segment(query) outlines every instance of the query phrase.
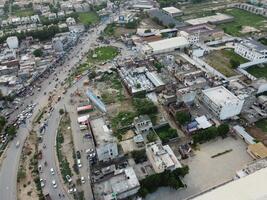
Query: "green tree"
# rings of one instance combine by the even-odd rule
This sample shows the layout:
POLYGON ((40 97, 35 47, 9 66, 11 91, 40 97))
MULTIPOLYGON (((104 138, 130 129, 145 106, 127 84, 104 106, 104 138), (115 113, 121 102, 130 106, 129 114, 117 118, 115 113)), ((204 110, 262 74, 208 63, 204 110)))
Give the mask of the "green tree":
POLYGON ((133 100, 133 104, 137 111, 137 114, 140 115, 148 114, 148 115, 157 113, 157 107, 152 101, 145 98, 136 98, 133 100))
POLYGON ((37 49, 33 51, 33 55, 36 57, 42 57, 43 53, 44 52, 40 49, 37 49))
POLYGON ((132 156, 136 163, 141 163, 147 160, 147 157, 146 152, 143 148, 142 150, 135 150, 131 152, 132 156))
POLYGON ((8 125, 5 130, 6 133, 12 138, 15 136, 17 131, 15 126, 11 125, 8 125))
POLYGON ((175 116, 176 120, 182 125, 183 125, 191 120, 190 114, 188 112, 180 111, 181 112, 177 112, 175 116))
POLYGON ((224 138, 225 137, 226 137, 230 129, 229 130, 229 125, 225 123, 224 123, 220 125, 219 125, 217 129, 218 133, 218 135, 219 135, 224 138))
POLYGON ((240 62, 236 60, 232 59, 230 59, 230 63, 232 68, 236 69, 240 64, 240 62))
POLYGON ((59 111, 60 115, 63 115, 65 113, 64 109, 61 108, 59 111))

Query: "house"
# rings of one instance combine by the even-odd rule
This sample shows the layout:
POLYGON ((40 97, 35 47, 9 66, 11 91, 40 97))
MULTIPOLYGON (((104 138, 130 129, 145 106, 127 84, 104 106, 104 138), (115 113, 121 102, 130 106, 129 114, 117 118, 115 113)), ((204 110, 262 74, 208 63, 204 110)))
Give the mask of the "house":
POLYGON ((173 170, 177 168, 181 168, 182 166, 176 157, 169 145, 164 145, 164 146, 160 143, 148 143, 146 149, 146 153, 149 160, 152 165, 153 168, 156 173, 161 173, 165 171, 166 170, 173 170))
POLYGON ((96 149, 99 162, 100 161, 106 162, 111 160, 115 158, 119 155, 118 152, 117 142, 116 144, 115 142, 113 143, 100 144, 96 149))
POLYGON ((137 134, 141 134, 147 132, 151 129, 152 129, 153 126, 151 120, 148 115, 141 115, 139 116, 134 118, 134 122, 132 123, 134 123, 135 131, 137 134))
POLYGON ((183 11, 180 10, 174 7, 166 7, 162 8, 163 12, 171 16, 171 17, 175 17, 183 15, 183 11))

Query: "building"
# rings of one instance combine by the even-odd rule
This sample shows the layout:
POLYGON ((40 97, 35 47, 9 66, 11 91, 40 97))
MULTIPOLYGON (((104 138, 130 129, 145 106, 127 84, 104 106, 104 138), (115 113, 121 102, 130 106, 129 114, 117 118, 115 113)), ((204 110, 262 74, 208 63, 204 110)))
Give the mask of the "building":
POLYGON ((115 158, 119 155, 118 152, 117 142, 116 144, 115 142, 113 143, 100 144, 96 149, 99 162, 100 161, 106 162, 111 160, 115 158))
POLYGON ((251 61, 263 59, 266 59, 267 57, 267 47, 264 45, 252 39, 248 39, 250 40, 245 40, 239 43, 235 46, 235 50, 234 51, 241 56, 251 61))
POLYGON ((135 173, 135 172, 132 167, 127 167, 127 168, 115 170, 112 175, 108 175, 112 177, 106 179, 102 179, 105 180, 95 184, 94 183, 94 187, 95 199, 102 200, 109 200, 126 199, 126 198, 136 194, 140 188, 140 184, 135 173))
POLYGON ((228 183, 222 185, 216 188, 206 191, 208 192, 202 193, 198 196, 187 199, 190 200, 223 200, 253 200, 251 199, 258 200, 265 200, 267 196, 267 192, 266 188, 267 182, 267 168, 264 168, 237 180, 232 181, 228 183))
POLYGON ((163 12, 173 17, 175 17, 183 15, 183 12, 180 10, 174 7, 164 7, 166 8, 162 8, 163 12))
POLYGON ((189 46, 189 43, 187 39, 183 37, 172 37, 174 38, 170 38, 157 41, 148 43, 148 44, 143 47, 143 52, 146 54, 156 54, 172 52, 176 50, 181 50, 189 46))
POLYGON ((202 99, 203 101, 206 105, 220 120, 224 120, 235 116, 240 114, 241 111, 244 103, 244 100, 240 99, 228 90, 223 86, 217 86, 219 87, 210 88, 202 91, 202 99))
POLYGON ((119 14, 119 15, 115 20, 116 23, 121 24, 126 24, 130 22, 134 21, 135 17, 135 13, 133 12, 123 12, 119 14))
POLYGON ((169 145, 164 145, 164 146, 160 143, 151 143, 147 145, 146 149, 146 153, 149 160, 152 165, 153 168, 156 173, 161 173, 165 171, 166 170, 173 170, 177 168, 181 168, 182 166, 176 157, 169 145))
POLYGON ((232 128, 235 133, 239 135, 237 136, 239 136, 249 145, 255 144, 255 138, 254 138, 247 132, 246 131, 244 127, 237 125, 236 125, 232 128))
POLYGON ((216 14, 216 15, 209 16, 193 19, 192 19, 185 21, 187 23, 191 25, 197 25, 206 24, 208 23, 216 25, 218 24, 230 22, 234 20, 235 19, 231 16, 225 14, 217 13, 216 14))
POLYGON ((261 142, 259 142, 255 144, 250 144, 247 149, 247 152, 255 159, 262 159, 267 157, 267 147, 261 142))
POLYGON ((139 116, 134 118, 134 122, 133 122, 135 127, 135 131, 137 134, 141 134, 147 132, 151 129, 152 129, 153 126, 151 120, 148 115, 141 115, 139 116))

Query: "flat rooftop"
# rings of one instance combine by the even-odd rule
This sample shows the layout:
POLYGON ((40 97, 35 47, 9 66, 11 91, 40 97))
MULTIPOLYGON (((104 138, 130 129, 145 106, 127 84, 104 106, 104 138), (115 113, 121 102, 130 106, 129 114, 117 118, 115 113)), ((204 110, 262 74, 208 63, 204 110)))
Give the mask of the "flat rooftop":
POLYGON ((267 192, 266 188, 267 182, 267 168, 264 168, 260 170, 255 172, 254 173, 247 176, 231 182, 215 189, 201 195, 197 197, 193 198, 193 200, 226 200, 224 199, 231 200, 266 200, 267 198, 267 192))
POLYGON ((153 50, 154 51, 158 51, 164 49, 170 49, 175 48, 180 46, 183 47, 189 45, 189 43, 187 39, 183 37, 172 37, 174 38, 170 38, 158 41, 148 43, 148 44, 153 50))
POLYGON ((181 10, 176 8, 177 7, 166 7, 161 9, 164 10, 166 12, 171 13, 169 14, 181 13, 182 11, 181 10))
POLYGON ((234 102, 239 101, 239 98, 237 97, 227 89, 226 88, 222 86, 217 86, 219 87, 208 88, 210 89, 203 90, 203 94, 204 94, 217 105, 224 105, 229 102, 234 102))
POLYGON ((217 23, 226 21, 234 19, 232 18, 234 17, 224 14, 220 13, 216 13, 218 14, 210 16, 200 18, 192 19, 186 21, 186 23, 193 25, 197 25, 209 23, 217 23))

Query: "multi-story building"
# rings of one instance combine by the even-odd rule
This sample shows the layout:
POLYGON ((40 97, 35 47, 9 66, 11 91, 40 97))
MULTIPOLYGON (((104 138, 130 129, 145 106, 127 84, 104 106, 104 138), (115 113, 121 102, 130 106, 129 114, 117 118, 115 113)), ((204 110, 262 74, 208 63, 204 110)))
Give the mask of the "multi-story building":
POLYGON ((224 120, 233 117, 237 115, 241 112, 244 102, 244 99, 240 99, 228 90, 223 86, 217 86, 219 87, 210 88, 202 91, 202 99, 203 101, 207 106, 220 120, 224 120))
POLYGON ((134 123, 135 129, 137 134, 141 134, 145 132, 148 132, 153 126, 151 120, 148 115, 141 115, 139 116, 134 119, 134 123))
POLYGON ((235 53, 236 53, 245 58, 251 61, 263 59, 266 59, 267 57, 267 47, 264 45, 252 39, 248 39, 250 40, 245 40, 235 46, 235 53))

